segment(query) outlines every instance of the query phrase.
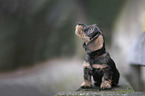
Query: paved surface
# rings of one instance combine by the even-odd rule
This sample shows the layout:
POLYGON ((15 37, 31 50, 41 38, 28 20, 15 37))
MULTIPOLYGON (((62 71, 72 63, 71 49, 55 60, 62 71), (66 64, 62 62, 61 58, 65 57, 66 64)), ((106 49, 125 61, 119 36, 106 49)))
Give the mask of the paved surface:
POLYGON ((125 79, 121 77, 120 80, 120 81, 117 87, 114 87, 110 90, 99 90, 99 88, 97 87, 95 87, 87 89, 82 89, 80 88, 76 91, 66 91, 57 93, 56 96, 113 96, 111 95, 116 96, 129 96, 126 94, 130 94, 130 96, 132 96, 133 93, 134 95, 134 91, 131 86, 127 83, 125 79))
POLYGON ((121 78, 118 86, 113 88, 110 90, 99 90, 98 87, 94 87, 89 89, 78 89, 78 91, 63 91, 56 94, 56 96, 145 96, 145 92, 135 92, 132 88, 126 81, 125 79, 121 78))
POLYGON ((61 92, 56 95, 57 96, 145 96, 145 93, 141 92, 119 92, 107 91, 103 91, 97 92, 91 91, 87 92, 87 91, 78 92, 72 91, 68 91, 70 92, 61 92))
POLYGON ((67 90, 74 90, 78 88, 78 87, 81 83, 82 75, 81 70, 82 72, 82 62, 75 59, 76 60, 71 60, 67 59, 69 60, 53 60, 46 62, 43 64, 38 64, 38 66, 35 66, 31 68, 20 69, 16 71, 12 72, 2 73, 0 73, 0 96, 54 96, 57 92, 67 90))

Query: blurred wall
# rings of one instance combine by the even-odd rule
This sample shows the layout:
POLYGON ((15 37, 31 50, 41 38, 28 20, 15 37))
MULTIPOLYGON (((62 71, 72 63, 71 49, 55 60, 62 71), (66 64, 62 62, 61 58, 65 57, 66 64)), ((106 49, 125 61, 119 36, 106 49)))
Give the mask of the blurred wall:
MULTIPOLYGON (((133 43, 137 37, 141 35, 143 31, 143 18, 145 11, 145 5, 144 7, 145 1, 143 0, 128 0, 126 4, 124 6, 122 10, 118 16, 114 24, 113 34, 112 45, 111 50, 112 56, 116 61, 117 65, 119 68, 121 74, 123 75, 127 75, 130 80, 129 83, 130 81, 132 85, 132 86, 136 87, 134 89, 138 90, 137 87, 138 86, 138 88, 140 87, 141 90, 145 90, 143 89, 141 89, 141 86, 145 85, 145 82, 141 84, 142 85, 136 85, 136 83, 139 84, 137 80, 136 82, 130 75, 131 75, 130 72, 136 71, 138 70, 129 70, 131 69, 129 65, 130 65, 128 61, 129 56, 131 53, 131 51, 130 50, 133 43), (134 83, 132 83, 133 80, 134 83)), ((145 81, 145 74, 144 76, 145 71, 143 66, 142 66, 140 74, 137 75, 141 75, 141 77, 137 76, 134 73, 133 76, 134 78, 143 79, 141 80, 145 81)), ((139 52, 139 49, 138 50, 139 52)))
POLYGON ((112 45, 111 50, 113 57, 114 58, 115 58, 117 63, 120 68, 121 73, 123 74, 125 73, 124 69, 127 69, 128 65, 129 65, 127 60, 129 52, 131 45, 134 41, 143 31, 143 15, 145 11, 144 4, 145 4, 144 0, 133 1, 129 0, 128 1, 124 6, 122 10, 118 16, 117 20, 116 18, 116 23, 114 23, 113 34, 112 45))
POLYGON ((112 25, 119 11, 125 0, 118 0, 120 1, 112 0, 113 1, 99 0, 92 1, 84 0, 28 0, 30 1, 24 0, 0 0, 0 71, 11 69, 15 69, 23 66, 27 66, 32 65, 45 60, 55 57, 65 57, 72 56, 76 53, 82 54, 80 43, 81 45, 80 40, 77 40, 74 34, 75 25, 76 25, 78 21, 84 22, 90 24, 96 23, 101 27, 104 32, 106 39, 107 44, 109 47, 110 43, 112 25), (79 41, 79 43, 75 43, 79 41))
POLYGON ((73 15, 72 9, 73 3, 71 6, 66 3, 71 3, 71 2, 63 0, 62 1, 56 0, 28 0, 30 1, 24 0, 12 0, 14 1, 8 0, 0 0, 0 53, 0 70, 2 71, 6 69, 11 69, 34 64, 38 62, 46 60, 53 57, 63 55, 63 54, 68 55, 68 56, 73 55, 75 49, 74 44, 73 29, 74 31, 72 19, 75 15, 76 14, 73 15), (74 16, 70 19, 68 19, 72 16, 74 16), (65 6, 63 5, 66 4, 65 6))

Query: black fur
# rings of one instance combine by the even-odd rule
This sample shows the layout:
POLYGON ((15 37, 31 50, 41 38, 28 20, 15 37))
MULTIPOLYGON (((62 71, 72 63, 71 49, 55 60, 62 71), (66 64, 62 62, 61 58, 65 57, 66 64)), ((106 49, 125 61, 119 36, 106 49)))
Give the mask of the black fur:
POLYGON ((88 81, 90 80, 91 74, 91 70, 88 68, 84 68, 84 79, 88 81))
POLYGON ((106 64, 107 67, 106 68, 102 70, 98 69, 92 67, 92 69, 84 69, 84 79, 88 80, 88 77, 85 77, 89 75, 93 76, 94 81, 96 86, 100 86, 100 85, 102 82, 102 78, 104 78, 106 80, 111 80, 112 82, 112 86, 116 86, 118 83, 120 75, 116 67, 114 62, 111 58, 108 52, 106 52, 105 45, 105 40, 102 32, 99 28, 99 27, 94 24, 92 25, 87 25, 80 23, 77 25, 82 25, 83 27, 83 31, 86 35, 90 37, 91 41, 86 44, 86 42, 84 42, 83 46, 86 52, 85 61, 91 65, 89 66, 93 66, 95 64, 99 64, 101 65, 106 64), (100 49, 96 50, 91 50, 88 48, 89 44, 90 44, 100 35, 102 35, 104 40, 103 45, 104 46, 100 49))

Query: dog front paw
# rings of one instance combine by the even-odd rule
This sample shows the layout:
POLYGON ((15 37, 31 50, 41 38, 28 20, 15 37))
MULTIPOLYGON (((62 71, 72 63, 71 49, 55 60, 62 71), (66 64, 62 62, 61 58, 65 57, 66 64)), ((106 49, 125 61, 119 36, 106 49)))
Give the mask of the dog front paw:
POLYGON ((88 88, 92 87, 91 82, 84 82, 81 84, 81 88, 88 88))
POLYGON ((102 82, 100 87, 102 88, 100 89, 111 89, 112 88, 111 83, 111 81, 106 81, 106 80, 102 82))

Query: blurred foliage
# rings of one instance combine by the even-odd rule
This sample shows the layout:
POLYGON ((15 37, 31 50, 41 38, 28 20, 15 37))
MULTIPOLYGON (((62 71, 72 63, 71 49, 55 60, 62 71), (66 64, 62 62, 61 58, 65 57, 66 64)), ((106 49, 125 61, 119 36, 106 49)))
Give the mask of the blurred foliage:
MULTIPOLYGON (((75 26, 78 21, 84 22, 89 24, 96 23, 101 26, 105 32, 111 31, 111 27, 119 11, 125 0, 113 0, 109 1, 103 0, 0 0, 0 71, 7 69, 15 69, 19 67, 35 64, 38 62, 46 60, 50 58, 61 56, 71 56, 75 54, 76 47, 75 40, 74 32, 75 26)), ((111 33, 107 33, 106 38, 108 42, 111 35, 111 33)))

